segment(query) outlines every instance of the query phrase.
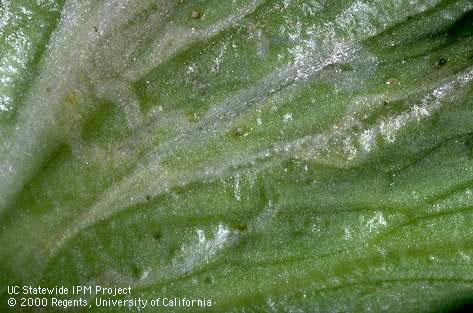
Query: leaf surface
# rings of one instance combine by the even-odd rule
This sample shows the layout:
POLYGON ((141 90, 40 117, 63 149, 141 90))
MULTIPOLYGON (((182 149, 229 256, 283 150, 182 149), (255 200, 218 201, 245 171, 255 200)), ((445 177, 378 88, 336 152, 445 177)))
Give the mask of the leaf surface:
MULTIPOLYGON (((82 285, 131 286, 134 298, 211 298, 211 308, 172 307, 173 312, 447 312, 473 297, 473 211, 473 3, 469 0, 277 1, 273 0, 235 1, 108 0, 104 1, 2 0, 0 10, 0 285, 65 286, 82 285)), ((79 312, 128 312, 130 308, 74 308, 79 312)), ((1 310, 22 311, 7 307, 7 289, 0 291, 1 310)), ((150 312, 169 312, 170 307, 145 308, 150 312)), ((62 309, 49 307, 32 311, 54 312, 62 309)))

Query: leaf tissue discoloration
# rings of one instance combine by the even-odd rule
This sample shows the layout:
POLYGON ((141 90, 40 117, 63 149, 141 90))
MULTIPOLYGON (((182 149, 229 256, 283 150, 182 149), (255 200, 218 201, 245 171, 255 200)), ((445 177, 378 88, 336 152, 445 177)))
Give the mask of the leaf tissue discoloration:
MULTIPOLYGON (((348 0, 322 1, 310 0, 154 1, 144 0, 46 1, 0 0, 0 267, 0 285, 63 286, 90 285, 132 287, 130 298, 151 299, 166 298, 212 299, 212 307, 162 306, 73 308, 79 312, 257 312, 438 312, 461 306, 473 293, 473 113, 472 0, 348 0)), ((9 311, 7 290, 0 288, 0 312, 9 311)), ((62 307, 30 308, 32 312, 60 312, 62 307)), ((117 295, 114 300, 130 300, 117 295)))

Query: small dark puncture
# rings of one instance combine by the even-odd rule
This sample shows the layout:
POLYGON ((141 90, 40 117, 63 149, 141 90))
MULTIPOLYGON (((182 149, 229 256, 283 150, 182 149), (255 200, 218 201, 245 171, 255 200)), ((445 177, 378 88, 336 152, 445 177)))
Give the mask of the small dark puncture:
POLYGON ((155 240, 160 240, 162 237, 162 233, 158 230, 154 231, 153 231, 152 235, 155 240))
POLYGON ((245 133, 244 129, 240 127, 238 127, 234 129, 232 133, 234 137, 240 137, 244 135, 245 133))
POLYGON ((445 65, 447 63, 447 59, 443 58, 441 58, 437 61, 436 65, 440 67, 445 65))

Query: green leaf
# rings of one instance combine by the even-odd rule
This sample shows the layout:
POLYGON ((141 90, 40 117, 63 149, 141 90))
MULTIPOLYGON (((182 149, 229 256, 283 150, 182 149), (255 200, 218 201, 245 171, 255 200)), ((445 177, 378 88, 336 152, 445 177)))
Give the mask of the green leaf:
MULTIPOLYGON (((96 301, 110 296, 82 295, 92 306, 66 309, 75 312, 407 312, 448 312, 473 299, 473 2, 469 0, 350 0, 338 1, 316 0, 210 0, 188 1, 160 0, 0 0, 0 287, 0 311, 24 312, 19 295, 8 294, 7 286, 131 286, 132 294, 111 299, 203 298, 211 300, 211 307, 99 307, 96 301), (13 297, 19 303, 9 308, 7 300, 13 297)), ((33 312, 63 312, 47 295, 48 307, 30 307, 33 312)), ((71 294, 55 298, 78 299, 71 294)))

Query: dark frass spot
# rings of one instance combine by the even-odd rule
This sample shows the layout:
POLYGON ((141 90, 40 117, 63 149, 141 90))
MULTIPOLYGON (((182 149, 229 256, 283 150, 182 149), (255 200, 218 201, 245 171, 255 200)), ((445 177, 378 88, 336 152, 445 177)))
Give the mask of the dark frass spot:
POLYGON ((98 32, 99 31, 97 26, 94 26, 93 28, 95 32, 98 32))
POLYGON ((162 237, 162 232, 158 230, 152 232, 152 237, 156 240, 160 240, 162 237))
POLYGON ((197 10, 193 10, 191 13, 191 17, 194 19, 199 19, 201 17, 201 13, 197 10))
POLYGON ((445 65, 447 63, 447 59, 443 58, 441 58, 436 62, 437 66, 438 66, 440 67, 445 65))
POLYGON ((151 196, 150 195, 146 195, 146 197, 145 197, 147 201, 150 201, 151 200, 151 196))
POLYGON ((385 100, 383 100, 383 105, 385 106, 389 104, 389 102, 385 100))

